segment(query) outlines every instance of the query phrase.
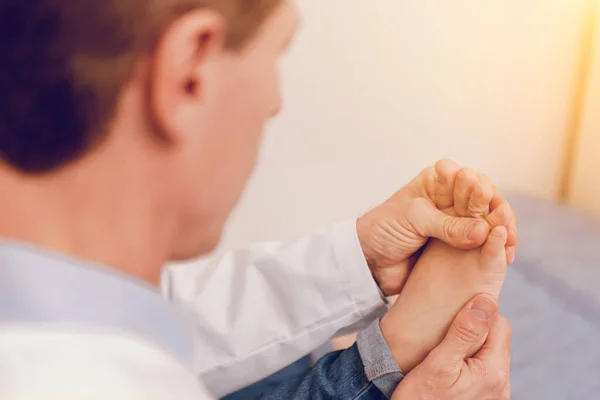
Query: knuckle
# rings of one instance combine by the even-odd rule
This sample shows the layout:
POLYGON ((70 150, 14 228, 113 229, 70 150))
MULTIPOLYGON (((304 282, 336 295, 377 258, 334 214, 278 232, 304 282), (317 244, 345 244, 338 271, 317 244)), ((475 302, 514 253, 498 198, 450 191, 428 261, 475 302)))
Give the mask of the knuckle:
POLYGON ((464 344, 472 343, 476 343, 480 338, 479 327, 469 319, 465 319, 454 326, 452 330, 452 335, 453 339, 458 343, 466 343, 464 344))

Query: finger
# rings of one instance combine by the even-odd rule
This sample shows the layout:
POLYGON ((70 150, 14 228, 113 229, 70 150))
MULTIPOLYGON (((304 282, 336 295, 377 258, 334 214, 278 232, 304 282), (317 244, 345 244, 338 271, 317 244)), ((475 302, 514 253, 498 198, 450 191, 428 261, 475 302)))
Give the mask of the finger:
POLYGON ((460 168, 458 164, 450 160, 441 160, 436 163, 435 168, 437 176, 437 185, 435 202, 437 207, 441 209, 452 207, 454 203, 454 192, 456 176, 460 168))
POLYGON ((487 240, 482 249, 481 254, 483 265, 488 265, 499 259, 503 260, 506 256, 505 248, 507 239, 507 229, 503 226, 500 226, 493 228, 487 240))
POLYGON ((498 310, 497 300, 488 295, 478 295, 465 306, 458 314, 451 326, 443 342, 429 355, 435 359, 436 365, 440 362, 452 365, 460 365, 475 352, 479 349, 485 340, 496 318, 498 310))
POLYGON ((479 219, 455 217, 448 215, 437 209, 430 203, 421 205, 421 210, 413 210, 412 214, 422 222, 418 224, 414 220, 413 225, 418 227, 423 226, 422 230, 418 229, 419 233, 426 237, 433 237, 441 240, 453 247, 460 249, 472 249, 481 246, 487 239, 490 229, 489 225, 486 221, 479 219))
POLYGON ((490 203, 493 197, 493 186, 490 178, 482 174, 478 174, 478 182, 475 186, 468 204, 466 215, 470 217, 486 217, 490 212, 490 203))
POLYGON ((503 368, 510 368, 511 354, 511 349, 512 327, 508 319, 502 316, 498 316, 495 321, 490 330, 486 342, 482 348, 482 349, 473 357, 482 361, 493 361, 496 366, 503 368))
POLYGON ((472 216, 468 214, 469 203, 473 192, 478 183, 477 173, 470 169, 462 169, 457 173, 454 194, 454 208, 459 216, 472 216))

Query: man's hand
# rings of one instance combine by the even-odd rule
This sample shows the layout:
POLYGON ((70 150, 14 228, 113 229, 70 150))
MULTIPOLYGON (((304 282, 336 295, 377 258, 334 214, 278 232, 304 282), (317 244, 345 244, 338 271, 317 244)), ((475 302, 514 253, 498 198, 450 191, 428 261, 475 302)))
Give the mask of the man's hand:
POLYGON ((507 319, 497 314, 497 302, 485 295, 480 295, 466 305, 458 315, 443 342, 416 368, 406 376, 394 393, 392 400, 413 400, 426 399, 449 400, 508 400, 510 396, 510 357, 511 326, 507 319), (472 359, 466 357, 481 348, 472 359))
POLYGON ((419 252, 431 237, 439 239, 456 248, 463 249, 473 249, 482 245, 486 240, 491 228, 505 225, 508 231, 507 256, 509 263, 513 262, 517 242, 516 217, 504 197, 491 183, 489 178, 461 168, 455 163, 450 161, 439 161, 435 167, 426 169, 416 178, 381 205, 370 211, 360 218, 357 223, 358 236, 365 256, 374 278, 385 296, 399 295, 411 270, 419 256, 419 252), (463 188, 455 187, 457 176, 469 179, 461 179, 462 184, 475 186, 478 177, 489 182, 488 189, 482 193, 463 188), (457 191, 471 193, 466 197, 456 202, 455 195, 457 191), (485 203, 485 211, 478 206, 485 203), (476 177, 471 181, 470 176, 476 177))

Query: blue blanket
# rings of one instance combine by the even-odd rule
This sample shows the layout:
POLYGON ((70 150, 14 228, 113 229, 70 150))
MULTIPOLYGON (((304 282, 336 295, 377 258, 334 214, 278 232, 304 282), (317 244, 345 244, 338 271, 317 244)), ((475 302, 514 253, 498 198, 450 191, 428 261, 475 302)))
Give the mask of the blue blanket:
POLYGON ((501 297, 501 311, 513 322, 513 356, 512 387, 514 400, 600 400, 600 224, 587 216, 564 207, 524 197, 514 196, 511 202, 520 217, 520 244, 517 261, 509 272, 501 297))

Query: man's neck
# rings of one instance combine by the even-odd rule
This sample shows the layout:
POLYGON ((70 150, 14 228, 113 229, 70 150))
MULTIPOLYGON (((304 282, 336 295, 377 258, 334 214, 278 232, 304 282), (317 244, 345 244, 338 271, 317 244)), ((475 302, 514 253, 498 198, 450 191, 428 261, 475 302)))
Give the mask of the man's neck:
POLYGON ((96 168, 91 162, 57 173, 40 177, 24 177, 4 167, 0 167, 0 186, 3 192, 0 210, 0 236, 21 241, 90 261, 97 262, 157 285, 160 279, 160 269, 169 256, 168 247, 174 222, 167 218, 156 195, 156 188, 145 184, 148 180, 140 179, 140 169, 96 168), (123 176, 131 173, 137 176, 123 176))

